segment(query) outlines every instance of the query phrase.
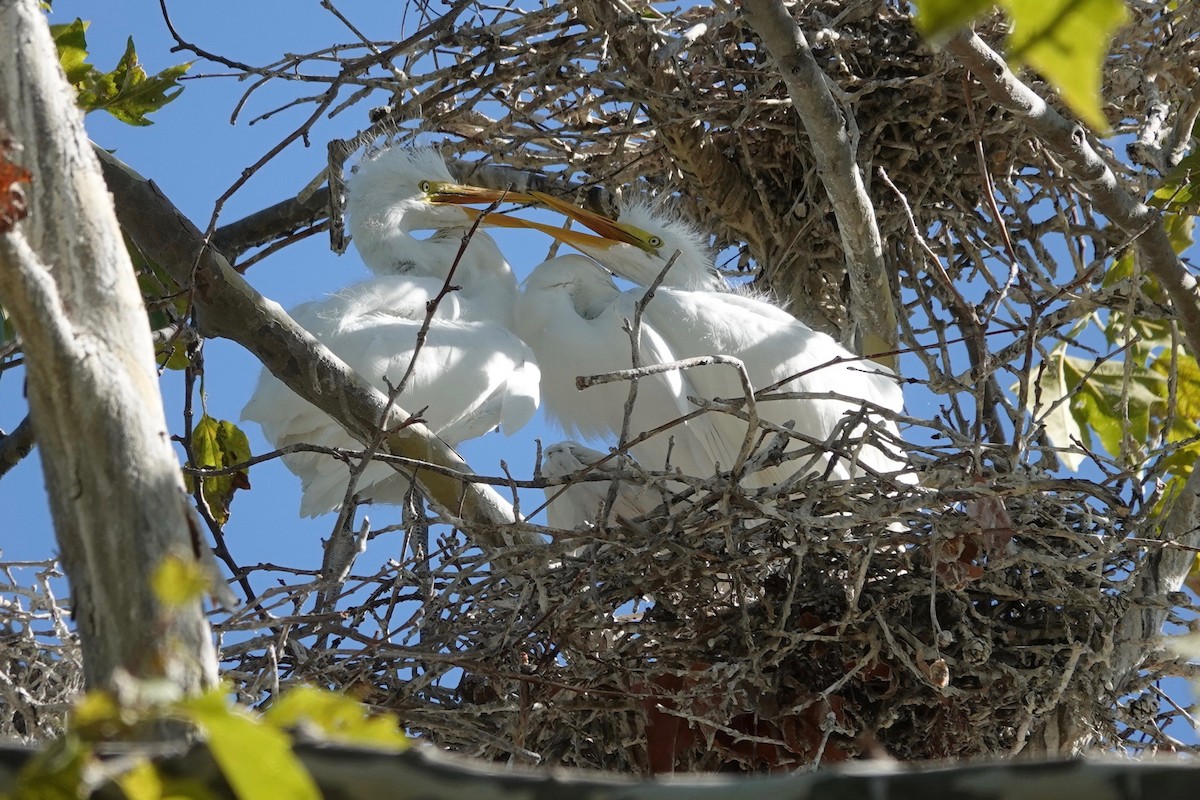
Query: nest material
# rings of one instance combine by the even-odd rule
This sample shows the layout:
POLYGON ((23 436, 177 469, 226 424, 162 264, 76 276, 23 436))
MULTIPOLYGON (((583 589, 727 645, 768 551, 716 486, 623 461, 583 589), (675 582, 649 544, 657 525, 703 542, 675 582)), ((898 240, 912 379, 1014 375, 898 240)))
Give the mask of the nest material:
MULTIPOLYGON (((378 574, 349 580, 343 622, 324 629, 329 646, 295 649, 316 630, 314 618, 289 617, 290 641, 268 634, 225 650, 228 675, 240 680, 246 701, 265 699, 275 681, 314 681, 348 688, 375 706, 396 711, 410 728, 440 745, 480 756, 646 773, 679 770, 788 770, 880 751, 904 759, 992 756, 1045 747, 1170 746, 1155 704, 1134 706, 1111 681, 1115 623, 1136 605, 1126 587, 1144 551, 1126 538, 1144 523, 1117 500, 1120 486, 1015 476, 966 489, 933 490, 867 480, 830 484, 814 474, 783 496, 750 492, 715 479, 689 497, 671 500, 671 513, 574 532, 555 532, 551 546, 507 552, 496 570, 455 535, 440 538, 430 554, 393 562, 378 574), (1011 525, 981 528, 989 506, 1011 525)), ((1161 665, 1144 677, 1144 687, 1165 674, 1161 665)), ((668 497, 674 484, 658 479, 668 497)))
POLYGON ((67 604, 55 597, 54 581, 64 577, 54 561, 41 563, 25 562, 0 564, 0 740, 36 741, 50 738, 61 732, 65 725, 68 709, 83 687, 83 671, 78 639, 69 629, 67 604))
MULTIPOLYGON (((904 338, 929 370, 923 382, 937 397, 940 419, 909 426, 906 439, 950 444, 912 448, 923 463, 926 489, 869 479, 833 484, 805 477, 785 496, 750 495, 716 478, 657 517, 583 532, 553 532, 554 545, 486 557, 444 527, 409 536, 383 568, 348 578, 336 621, 294 607, 320 587, 302 567, 259 567, 246 573, 281 581, 247 609, 217 618, 225 673, 248 703, 267 702, 282 686, 301 681, 344 688, 400 716, 411 730, 444 746, 486 757, 624 770, 792 768, 879 751, 907 759, 1101 747, 1181 748, 1166 729, 1187 714, 1156 687, 1160 678, 1189 670, 1147 644, 1116 641, 1117 622, 1145 604, 1175 603, 1171 621, 1188 624, 1187 597, 1138 598, 1129 591, 1159 534, 1146 491, 1160 476, 1149 461, 1135 481, 1124 468, 1097 459, 1107 478, 1094 482, 1054 478, 1055 455, 1001 389, 1031 370, 1027 354, 1060 343, 1058 329, 1121 295, 1078 298, 1094 289, 1095 267, 1117 245, 1048 155, 1011 118, 994 112, 956 66, 917 39, 903 3, 817 1, 792 7, 857 130, 861 163, 906 307, 904 338), (987 308, 1013 335, 999 344, 967 326, 964 308, 987 308), (929 239, 955 289, 933 278, 914 230, 929 239), (1133 677, 1109 670, 1119 648, 1142 648, 1133 677), (1047 247, 1050 239, 1096 255, 1060 264, 1047 247), (880 177, 880 168, 909 202, 913 220, 880 177), (1012 264, 996 262, 1004 240, 1013 241, 1012 264), (984 172, 994 180, 998 207, 988 204, 984 172)), ((396 92, 386 124, 413 138, 433 130, 450 136, 449 150, 627 191, 671 194, 684 213, 742 253, 740 267, 757 266, 807 323, 835 331, 846 317, 841 245, 801 127, 756 39, 732 14, 705 4, 655 19, 630 13, 624 3, 585 2, 525 13, 499 5, 475 8, 390 56, 404 62, 406 84, 389 72, 359 78, 359 86, 396 92)), ((1143 133, 1152 153, 1155 133, 1133 125, 1155 101, 1183 116, 1200 66, 1200 4, 1140 4, 1115 46, 1104 89, 1117 130, 1143 133)), ((56 703, 79 685, 77 656, 69 639, 53 644, 32 627, 29 607, 9 603, 0 612, 14 643, 8 683, 33 694, 4 696, 14 710, 56 703)), ((14 712, 0 717, 4 735, 43 736, 60 718, 18 723, 14 712)), ((271 68, 279 73, 302 71, 315 55, 271 68)), ((979 27, 993 41, 1003 32, 998 18, 979 27)))

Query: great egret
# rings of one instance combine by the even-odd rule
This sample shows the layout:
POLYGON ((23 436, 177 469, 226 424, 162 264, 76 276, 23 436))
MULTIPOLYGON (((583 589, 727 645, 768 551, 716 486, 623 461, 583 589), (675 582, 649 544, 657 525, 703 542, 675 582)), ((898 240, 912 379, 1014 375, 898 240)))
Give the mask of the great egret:
MULTIPOLYGON (((570 243, 622 278, 647 288, 677 251, 677 258, 642 315, 641 360, 647 365, 707 355, 729 355, 741 360, 755 389, 778 385, 772 393, 794 395, 779 399, 761 399, 756 408, 760 419, 778 426, 793 422, 795 434, 830 444, 830 452, 806 467, 802 461, 759 470, 742 479, 747 487, 770 486, 801 470, 828 471, 831 478, 850 478, 868 470, 895 474, 905 467, 898 454, 884 446, 857 441, 869 423, 898 438, 895 423, 876 414, 860 414, 864 402, 898 414, 904 402, 894 374, 885 367, 856 357, 828 336, 813 330, 768 300, 722 289, 713 279, 716 270, 700 233, 642 204, 629 205, 615 220, 541 194, 510 196, 510 200, 534 199, 570 216, 605 237, 599 241, 570 243)), ((544 263, 527 279, 518 312, 518 332, 533 349, 542 368, 542 393, 547 409, 569 430, 592 436, 613 434, 621 429, 627 387, 615 383, 576 392, 575 376, 631 367, 630 343, 622 328, 646 288, 621 292, 590 260, 567 256, 544 263)), ((733 466, 747 431, 747 423, 727 413, 709 412, 655 435, 630 449, 647 468, 662 469, 669 434, 676 439, 671 461, 686 474, 703 478, 733 466)), ((630 424, 634 434, 652 430, 696 409, 686 397, 730 400, 744 396, 739 376, 729 365, 711 365, 642 379, 630 424)), ((792 441, 787 450, 804 447, 804 442, 792 441)))
MULTIPOLYGON (((539 404, 539 371, 531 351, 512 331, 518 288, 510 267, 491 238, 477 230, 460 256, 459 251, 474 216, 466 209, 430 202, 428 191, 431 184, 453 192, 452 178, 437 150, 390 147, 368 151, 347 184, 349 227, 357 250, 376 277, 295 309, 292 317, 365 379, 387 394, 387 383, 398 384, 412 360, 428 304, 441 292, 457 259, 452 282, 457 288, 439 302, 412 372, 396 403, 422 418, 434 432, 452 446, 498 427, 509 435, 529 421, 539 404), (436 229, 427 239, 414 237, 413 230, 436 229)), ((243 418, 259 423, 267 439, 278 449, 298 442, 360 451, 363 446, 328 417, 264 370, 254 393, 243 411, 243 418)), ((301 452, 284 455, 284 463, 303 480, 302 515, 313 516, 341 507, 350 474, 346 465, 324 454, 301 452)), ((402 503, 410 483, 387 464, 369 463, 356 485, 358 492, 376 502, 402 503)))
MULTIPOLYGON (((581 481, 569 484, 546 487, 547 509, 547 526, 561 530, 571 530, 597 523, 611 485, 610 481, 581 481)), ((583 476, 594 475, 610 475, 619 470, 631 466, 628 456, 611 456, 573 441, 563 441, 548 446, 543 453, 542 474, 547 477, 565 477, 579 473, 583 476)), ((610 519, 637 517, 649 512, 659 505, 661 501, 657 493, 649 487, 623 481, 619 484, 610 512, 610 519)))

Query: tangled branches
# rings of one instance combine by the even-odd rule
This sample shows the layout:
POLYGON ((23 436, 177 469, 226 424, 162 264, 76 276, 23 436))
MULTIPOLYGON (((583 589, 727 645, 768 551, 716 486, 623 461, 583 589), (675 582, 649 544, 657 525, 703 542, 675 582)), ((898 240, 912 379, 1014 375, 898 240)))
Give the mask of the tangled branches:
MULTIPOLYGON (((1163 530, 1157 482, 1170 476, 1172 446, 1159 439, 1106 456, 1085 442, 1051 441, 1044 426, 1071 398, 1041 396, 1038 381, 1059 350, 1084 351, 1099 369, 1129 356, 1134 326, 1112 340, 1081 334, 1098 315, 1172 322, 1172 308, 1141 285, 1139 272, 1105 281, 1107 267, 1133 240, 1110 226, 1061 159, 1012 115, 999 112, 956 60, 921 43, 901 2, 812 0, 791 5, 847 121, 897 292, 908 406, 930 410, 905 422, 905 444, 922 475, 919 488, 877 476, 837 484, 803 475, 781 491, 748 492, 723 475, 687 486, 665 475, 634 475, 670 500, 658 514, 583 531, 550 531, 522 522, 514 530, 548 535, 553 544, 510 548, 502 569, 443 526, 428 540, 416 522, 379 570, 353 571, 320 614, 307 601, 330 584, 292 565, 259 565, 238 576, 271 576, 278 583, 242 610, 217 617, 226 674, 248 702, 265 702, 289 682, 337 686, 401 715, 412 730, 445 746, 484 756, 635 771, 796 768, 874 751, 911 759, 1073 750, 1088 746, 1183 750, 1168 727, 1191 718, 1161 680, 1191 670, 1151 642, 1121 638, 1121 621, 1149 609, 1180 627, 1192 625, 1190 598, 1180 592, 1145 594, 1141 577, 1191 529, 1163 530), (1087 462, 1092 478, 1062 478, 1062 457, 1087 462)), ((544 184, 611 203, 609 195, 655 193, 710 231, 730 270, 754 272, 812 326, 837 333, 848 319, 843 243, 807 140, 779 75, 735 7, 717 4, 643 15, 622 2, 568 2, 531 9, 458 0, 441 13, 420 4, 420 21, 401 42, 378 42, 352 28, 359 42, 262 66, 226 63, 263 84, 284 79, 320 89, 289 104, 315 109, 281 146, 304 135, 321 113, 341 113, 366 98, 381 106, 363 137, 387 129, 400 142, 438 136, 467 163, 538 172, 544 184)), ((1194 121, 1200 6, 1144 2, 1115 44, 1104 87, 1110 122, 1137 144, 1129 162, 1101 148, 1106 164, 1134 195, 1143 195, 1182 152, 1194 121)), ((331 175, 340 176, 347 147, 335 142, 331 175)), ((980 36, 998 41, 1003 21, 979 25, 980 36)), ((398 536, 386 528, 373 534, 371 548, 398 536)))

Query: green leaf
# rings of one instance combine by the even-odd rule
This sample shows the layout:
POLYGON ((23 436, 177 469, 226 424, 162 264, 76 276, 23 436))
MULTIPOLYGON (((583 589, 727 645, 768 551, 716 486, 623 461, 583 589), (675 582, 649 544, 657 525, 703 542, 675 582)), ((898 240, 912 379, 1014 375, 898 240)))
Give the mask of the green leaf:
POLYGON ((148 761, 139 761, 131 768, 119 776, 116 780, 127 800, 161 800, 164 796, 164 783, 162 777, 154 765, 148 761))
POLYGON ((301 685, 289 691, 267 711, 265 717, 267 721, 281 728, 292 728, 305 723, 317 726, 327 738, 349 743, 365 744, 399 750, 405 749, 409 745, 397 718, 391 714, 369 715, 364 705, 344 695, 301 685))
POLYGON ((1115 30, 1128 20, 1128 12, 1122 0, 1000 0, 1012 22, 1012 30, 1008 38, 1008 55, 1013 64, 1027 64, 1038 70, 1059 92, 1065 103, 1087 124, 1100 133, 1107 132, 1110 126, 1102 111, 1101 70, 1115 30))
POLYGON ((81 796, 84 783, 84 772, 94 759, 92 748, 86 745, 77 735, 69 734, 51 743, 35 755, 22 768, 16 780, 14 797, 26 800, 72 800, 81 796))
POLYGON ((1173 249, 1177 254, 1181 254, 1194 243, 1194 216, 1190 214, 1166 214, 1163 219, 1164 225, 1173 249))
POLYGON ((88 56, 85 33, 90 23, 77 18, 74 22, 67 24, 50 25, 50 29, 59 55, 59 61, 69 82, 74 85, 84 80, 95 69, 86 61, 88 56))
POLYGON ((914 22, 921 34, 929 39, 936 40, 948 37, 973 19, 990 10, 994 4, 991 0, 914 0, 917 12, 914 22))
POLYGON ((1035 401, 1040 399, 1040 407, 1050 409, 1039 418, 1047 436, 1058 450, 1057 454, 1064 467, 1073 471, 1078 470, 1084 459, 1084 455, 1078 448, 1075 442, 1087 442, 1088 438, 1073 413, 1070 399, 1071 389, 1066 379, 1064 359, 1064 348, 1060 348, 1051 353, 1051 359, 1040 374, 1037 384, 1039 391, 1029 393, 1027 401, 1030 413, 1035 413, 1035 401), (1050 407, 1058 401, 1058 406, 1050 407))
POLYGON ((155 596, 167 606, 178 608, 200 600, 210 590, 212 579, 196 561, 184 559, 174 555, 168 555, 155 570, 152 577, 152 585, 155 596))
MULTIPOLYGON (((191 445, 197 468, 222 469, 249 460, 251 453, 248 439, 243 431, 230 421, 220 420, 204 415, 193 430, 191 445)), ((204 498, 217 520, 223 524, 229 518, 229 507, 236 490, 250 488, 248 474, 244 469, 232 474, 202 478, 201 487, 204 498)), ((188 482, 189 490, 194 485, 189 475, 188 482)))
POLYGON ((223 689, 218 688, 198 697, 182 702, 178 709, 204 730, 211 754, 240 800, 271 800, 275 798, 294 798, 298 800, 318 800, 321 796, 317 786, 293 751, 289 737, 277 728, 263 724, 260 720, 237 708, 230 706, 223 689))
POLYGON ((1143 367, 1131 366, 1127 388, 1125 362, 1110 360, 1097 365, 1091 360, 1074 357, 1062 357, 1063 371, 1068 386, 1074 393, 1072 412, 1079 423, 1097 434, 1105 450, 1114 457, 1121 455, 1123 442, 1144 443, 1149 441, 1151 428, 1156 414, 1161 414, 1167 393, 1167 382, 1163 376, 1143 367), (1122 392, 1128 393, 1127 420, 1121 414, 1122 392))
POLYGON ((1200 149, 1182 159, 1165 177, 1162 185, 1154 193, 1149 203, 1155 207, 1188 214, 1200 213, 1200 149))
POLYGON ((114 70, 105 74, 94 71, 80 92, 80 103, 87 111, 102 109, 129 125, 142 126, 153 124, 145 115, 160 109, 176 97, 182 89, 176 81, 190 68, 191 62, 168 68, 150 78, 139 63, 132 38, 128 38, 125 52, 114 70))
POLYGON ((77 19, 69 24, 51 26, 61 65, 70 83, 76 88, 78 105, 86 112, 105 110, 121 121, 138 127, 152 124, 147 115, 160 109, 177 96, 182 89, 177 81, 190 67, 190 62, 168 68, 149 78, 139 63, 132 38, 128 39, 126 50, 115 69, 105 74, 87 61, 88 54, 85 33, 90 23, 77 19))

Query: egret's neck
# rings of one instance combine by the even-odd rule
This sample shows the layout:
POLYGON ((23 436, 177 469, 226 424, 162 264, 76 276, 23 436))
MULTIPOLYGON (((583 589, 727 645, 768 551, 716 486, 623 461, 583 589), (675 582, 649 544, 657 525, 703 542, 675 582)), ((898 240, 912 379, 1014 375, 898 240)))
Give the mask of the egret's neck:
POLYGON ((579 315, 585 319, 594 319, 601 315, 611 304, 614 296, 617 292, 616 287, 607 281, 583 279, 576 279, 571 285, 569 292, 572 304, 579 315))
POLYGON ((663 287, 682 289, 692 291, 728 291, 728 285, 713 267, 700 263, 683 263, 681 258, 667 273, 662 283, 663 287))
POLYGON ((438 268, 437 261, 427 241, 416 238, 408 228, 385 216, 369 216, 361 220, 357 214, 351 217, 350 228, 352 239, 363 261, 372 272, 379 275, 417 274, 436 278, 438 268))

